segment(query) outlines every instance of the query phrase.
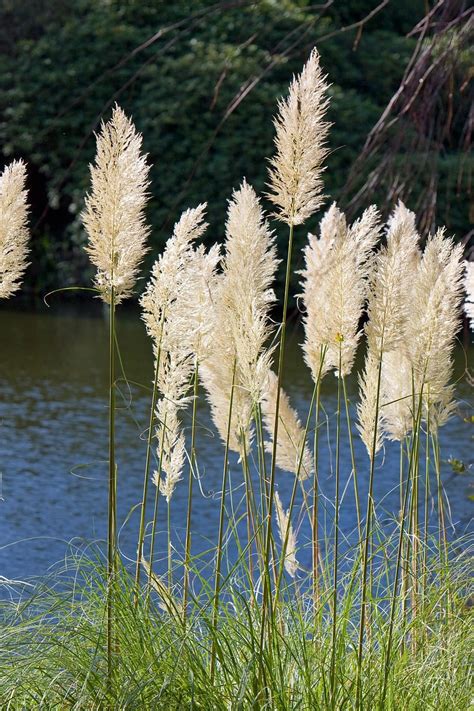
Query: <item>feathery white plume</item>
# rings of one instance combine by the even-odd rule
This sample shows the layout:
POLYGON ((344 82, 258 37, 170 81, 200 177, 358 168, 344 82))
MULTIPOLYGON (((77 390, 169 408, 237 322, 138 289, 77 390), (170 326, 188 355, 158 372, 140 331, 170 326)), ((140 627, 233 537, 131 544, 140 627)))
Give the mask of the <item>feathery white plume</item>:
MULTIPOLYGON (((164 251, 155 262, 152 269, 151 277, 145 291, 140 300, 143 311, 143 319, 146 325, 147 331, 153 340, 156 355, 156 349, 160 343, 165 347, 163 329, 163 325, 170 309, 176 300, 186 291, 188 274, 187 269, 192 256, 193 244, 206 230, 208 224, 204 221, 205 211, 207 206, 204 202, 196 208, 185 210, 175 225, 172 236, 167 240, 164 251)), ((167 337, 174 336, 168 328, 167 337)))
POLYGON ((277 208, 276 217, 287 224, 302 224, 318 209, 322 201, 322 164, 328 152, 325 143, 330 124, 324 118, 328 105, 327 91, 328 86, 321 70, 318 51, 314 48, 300 75, 293 79, 286 99, 280 100, 278 114, 274 122, 276 133, 275 141, 276 155, 271 159, 270 178, 269 184, 271 191, 268 196, 277 208))
MULTIPOLYGON (((282 469, 299 475, 300 481, 308 478, 311 472, 312 466, 311 454, 305 442, 302 452, 305 433, 296 411, 291 407, 287 393, 282 389, 280 389, 278 438, 276 452, 276 465, 282 469), (301 465, 298 469, 301 458, 301 465)), ((262 402, 262 412, 264 424, 268 434, 273 438, 278 382, 277 377, 273 371, 269 371, 266 388, 262 402)), ((267 451, 272 451, 272 441, 266 444, 267 451)))
POLYGON ((284 511, 281 500, 277 491, 275 491, 275 510, 280 539, 284 547, 286 540, 286 550, 284 564, 286 570, 293 579, 296 576, 299 566, 296 556, 296 549, 297 545, 296 536, 294 532, 293 527, 289 519, 289 510, 284 511))
POLYGON ((413 390, 412 365, 403 348, 384 353, 381 376, 381 389, 380 404, 382 408, 383 418, 382 427, 389 440, 402 441, 412 429, 413 419, 413 390))
POLYGON ((198 261, 201 267, 209 261, 213 272, 218 254, 217 249, 213 250, 210 257, 199 248, 194 252, 192 244, 204 231, 207 225, 204 221, 205 204, 194 209, 186 210, 174 227, 173 235, 167 242, 163 253, 154 264, 150 281, 141 299, 144 322, 153 341, 156 368, 159 360, 157 383, 159 395, 155 413, 156 419, 157 454, 160 461, 160 472, 154 471, 153 478, 155 485, 160 485, 160 491, 169 501, 181 476, 185 460, 185 440, 178 413, 190 402, 188 394, 195 362, 193 325, 190 321, 189 302, 190 277, 198 261))
POLYGON ((417 273, 417 277, 412 289, 412 297, 410 301, 410 314, 405 331, 407 353, 413 368, 416 394, 423 392, 424 418, 429 417, 433 427, 439 427, 447 420, 453 409, 453 389, 449 382, 452 374, 452 354, 456 334, 460 323, 463 281, 462 245, 454 245, 453 240, 445 236, 445 229, 440 229, 428 239, 417 273))
POLYGON ((367 209, 358 221, 348 228, 343 214, 334 202, 322 219, 320 225, 320 237, 308 234, 309 243, 305 249, 305 268, 302 272, 303 300, 305 309, 304 324, 305 330, 304 353, 306 362, 310 368, 315 383, 320 372, 322 378, 330 369, 339 370, 339 351, 341 356, 341 374, 345 376, 351 372, 360 335, 359 324, 367 293, 372 251, 380 235, 379 216, 374 206, 367 209), (319 362, 324 351, 324 363, 319 362))
MULTIPOLYGON (((412 363, 407 353, 407 344, 406 329, 411 317, 411 303, 413 298, 412 287, 417 281, 421 255, 421 250, 417 247, 412 256, 411 260, 407 260, 405 267, 406 272, 405 277, 406 287, 402 297, 405 301, 404 310, 404 319, 401 329, 403 337, 401 343, 394 349, 383 354, 383 364, 381 374, 381 405, 383 409, 383 430, 389 440, 401 441, 411 431, 416 407, 412 363)), ((413 213, 413 222, 416 217, 413 213)))
POLYGON ((148 176, 149 168, 141 152, 142 138, 120 107, 115 106, 110 122, 101 124, 101 130, 97 138, 97 151, 95 164, 90 166, 92 189, 86 197, 82 219, 89 238, 89 243, 86 250, 97 269, 95 285, 104 301, 110 303, 113 288, 115 304, 119 303, 131 294, 135 283, 140 263, 146 251, 146 241, 149 231, 145 221, 144 211, 147 199, 148 176))
POLYGON ((371 458, 374 443, 374 455, 382 447, 384 419, 382 386, 383 360, 386 353, 399 349, 405 342, 405 328, 409 306, 407 295, 412 288, 412 270, 406 267, 416 261, 418 248, 418 235, 415 224, 415 215, 400 201, 388 221, 386 237, 388 243, 377 253, 370 283, 368 308, 369 320, 365 328, 368 347, 364 371, 360 379, 360 389, 361 399, 357 409, 359 422, 358 427, 362 439, 371 458), (379 389, 379 367, 382 363, 379 389), (377 391, 379 395, 377 408, 377 391))
POLYGON ((470 322, 470 327, 474 332, 474 261, 464 263, 466 268, 464 285, 465 284, 466 297, 465 306, 465 312, 470 322))
POLYGON ((29 234, 27 223, 27 193, 25 189, 26 167, 22 160, 13 162, 5 168, 0 177, 0 298, 8 298, 20 287, 20 281, 27 266, 27 245, 29 234))
POLYGON ((275 298, 271 285, 277 265, 273 236, 264 217, 259 201, 252 187, 244 180, 239 190, 235 190, 229 203, 226 227, 226 251, 223 264, 223 272, 216 284, 214 301, 211 313, 212 329, 210 336, 211 349, 200 370, 202 381, 208 395, 213 419, 222 439, 226 442, 232 384, 234 378, 230 441, 230 448, 241 453, 243 446, 248 447, 250 439, 250 428, 254 406, 261 398, 271 359, 271 351, 264 346, 271 332, 268 311, 275 298))
POLYGON ((369 320, 365 329, 369 346, 377 356, 394 349, 403 342, 403 329, 408 307, 406 293, 414 286, 410 281, 410 272, 407 268, 407 264, 411 264, 416 257, 419 236, 416 229, 414 213, 408 210, 403 203, 399 202, 388 221, 386 234, 387 244, 376 254, 375 267, 371 281, 368 308, 369 320))

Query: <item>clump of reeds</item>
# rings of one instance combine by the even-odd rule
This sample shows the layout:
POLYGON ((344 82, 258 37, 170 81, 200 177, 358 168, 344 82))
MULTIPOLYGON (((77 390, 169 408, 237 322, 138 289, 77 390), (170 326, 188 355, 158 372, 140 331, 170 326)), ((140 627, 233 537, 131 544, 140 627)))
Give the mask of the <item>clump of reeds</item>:
POLYGON ((22 160, 11 162, 0 175, 0 298, 4 299, 8 298, 18 290, 25 270, 27 266, 27 261, 29 232, 27 222, 28 215, 27 192, 25 188, 26 176, 26 166, 22 160))
POLYGON ((82 218, 89 240, 86 249, 97 271, 94 282, 95 289, 102 300, 109 305, 109 480, 108 503, 108 571, 109 576, 107 615, 108 678, 111 684, 114 622, 113 607, 113 590, 117 568, 117 471, 115 453, 115 308, 122 300, 131 295, 137 276, 139 265, 146 251, 146 241, 149 230, 146 224, 144 212, 147 198, 148 168, 145 156, 141 154, 142 138, 120 107, 115 106, 110 121, 102 124, 100 132, 97 136, 97 149, 95 163, 90 166, 91 180, 91 191, 86 197, 82 218))
MULTIPOLYGON (((106 589, 95 584, 77 622, 89 646, 97 628, 97 598, 107 596, 106 654, 107 684, 88 697, 86 706, 147 707, 155 705, 215 707, 353 708, 397 708, 407 672, 407 645, 412 656, 411 671, 421 690, 429 656, 444 670, 440 646, 458 663, 456 632, 446 622, 462 622, 463 601, 451 574, 438 431, 454 411, 453 348, 460 317, 463 277, 461 250, 442 230, 426 237, 423 251, 414 213, 401 203, 395 206, 382 236, 381 216, 373 205, 351 224, 335 203, 321 217, 318 234, 309 233, 300 280, 304 330, 303 355, 315 388, 305 417, 296 411, 283 387, 294 227, 306 223, 321 206, 323 164, 326 154, 328 87, 315 49, 301 72, 292 82, 275 121, 275 156, 271 159, 269 193, 277 219, 289 225, 282 318, 278 329, 271 313, 276 305, 273 284, 279 262, 274 234, 259 197, 245 178, 229 199, 224 247, 198 244, 206 229, 205 204, 184 211, 155 263, 140 303, 154 358, 134 581, 121 569, 117 546, 117 469, 115 459, 115 308, 132 293, 149 234, 144 215, 149 171, 141 149, 141 137, 118 106, 97 137, 97 156, 83 218, 89 241, 87 250, 97 270, 93 289, 109 307, 109 505, 106 589), (222 469, 215 545, 203 556, 192 556, 193 484, 199 468, 197 422, 201 385, 210 407, 222 469), (334 460, 333 537, 320 538, 322 381, 332 371, 337 379, 337 411, 327 427, 336 435, 328 445, 334 460), (395 533, 386 535, 379 527, 374 493, 380 452, 392 439, 400 445, 400 507, 393 515, 395 533), (358 539, 348 554, 342 552, 339 512, 344 504, 342 442, 346 420, 358 539), (171 509, 174 493, 188 474, 184 559, 176 566, 171 543, 171 509), (359 383, 357 425, 364 456, 358 457, 346 380, 353 371, 360 340, 365 340, 365 360, 359 383), (155 572, 162 499, 167 506, 167 578, 155 572), (241 465, 242 510, 235 507, 230 472, 232 457, 241 465), (147 543, 146 507, 150 482, 155 489, 149 548, 147 543), (278 469, 291 475, 291 496, 282 503, 278 469), (433 542, 429 531, 431 499, 436 500, 438 539, 433 542), (358 491, 361 475, 369 482, 365 512, 358 491), (129 644, 135 656, 129 664, 119 661, 118 646, 127 654, 129 644), (303 563, 306 525, 311 563, 307 571, 303 563), (189 438, 181 420, 192 409, 189 438), (142 567, 148 579, 145 588, 139 584, 142 567), (141 670, 132 684, 128 670, 141 670), (443 634, 443 646, 432 638, 443 634)), ((2 297, 14 291, 25 267, 26 219, 23 164, 10 166, 0 179, 0 290, 2 297)), ((77 688, 90 689, 89 670, 77 684, 68 681, 67 704, 77 703, 77 688)), ((466 313, 473 319, 473 270, 468 265, 466 313)), ((50 677, 56 700, 59 674, 50 677)))

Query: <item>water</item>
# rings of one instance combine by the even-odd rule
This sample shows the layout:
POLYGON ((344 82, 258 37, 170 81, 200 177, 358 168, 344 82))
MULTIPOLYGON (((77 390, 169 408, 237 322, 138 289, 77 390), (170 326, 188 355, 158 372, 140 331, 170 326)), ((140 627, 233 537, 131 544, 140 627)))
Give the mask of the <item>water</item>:
MULTIPOLYGON (((108 323, 102 305, 98 302, 91 308, 44 307, 32 312, 3 308, 0 312, 0 462, 2 497, 0 504, 0 576, 17 580, 43 574, 65 555, 72 540, 74 545, 103 540, 106 536, 108 423, 107 412, 108 323)), ((133 509, 141 495, 145 448, 143 437, 147 425, 152 373, 151 346, 136 311, 119 309, 118 333, 128 385, 121 382, 117 416, 117 453, 119 484, 120 545, 125 557, 133 558, 138 525, 138 511, 133 509)), ((193 552, 204 550, 217 538, 218 502, 224 449, 216 436, 203 400, 199 404, 198 458, 202 485, 195 487, 193 519, 193 552)), ((451 506, 451 517, 458 535, 467 531, 472 514, 470 474, 454 474, 447 460, 450 456, 468 463, 471 454, 472 427, 457 414, 441 432, 443 480, 451 506)), ((336 398, 336 378, 328 375, 322 389, 323 403, 330 422, 322 431, 321 455, 322 525, 329 531, 334 513, 330 502, 334 493, 333 457, 326 446, 328 435, 334 443, 336 398)), ((375 486, 379 520, 390 522, 398 508, 398 445, 388 445, 378 463, 375 486)), ((304 421, 313 388, 299 351, 300 332, 295 329, 289 339, 285 387, 304 421)), ((340 514, 342 547, 349 545, 356 525, 352 481, 346 486, 351 470, 347 439, 344 432, 341 456, 343 500, 340 514)), ((173 540, 179 552, 184 535, 187 481, 179 483, 172 501, 173 540)), ((362 501, 365 507, 369 461, 361 444, 355 440, 362 501)), ((277 484, 284 505, 288 506, 293 480, 290 474, 278 471, 277 484)), ((462 410, 468 413, 472 390, 463 379, 456 391, 462 410)), ((235 487, 235 502, 242 492, 241 466, 232 458, 232 481, 235 487)), ((459 349, 456 355, 457 374, 463 371, 466 355, 459 349)), ((357 387, 354 377, 348 381, 349 398, 356 400, 357 387)), ((161 533, 157 543, 160 558, 165 553, 165 537, 161 533)), ((309 565, 309 551, 300 551, 301 565, 309 565)), ((304 526, 298 534, 302 544, 309 535, 304 526)), ((162 505, 160 527, 166 527, 165 509, 162 505)))

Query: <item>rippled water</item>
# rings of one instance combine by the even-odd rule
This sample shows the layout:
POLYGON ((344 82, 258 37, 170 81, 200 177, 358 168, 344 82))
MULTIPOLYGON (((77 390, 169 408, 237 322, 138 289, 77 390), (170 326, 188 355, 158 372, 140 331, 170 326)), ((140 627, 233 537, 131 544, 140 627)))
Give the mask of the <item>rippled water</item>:
MULTIPOLYGON (((14 580, 42 573, 64 555, 72 538, 78 543, 103 539, 106 533, 107 483, 107 317, 99 302, 91 309, 41 308, 34 312, 3 309, 0 313, 0 463, 2 494, 0 505, 0 575, 14 580)), ((145 450, 142 438, 147 423, 152 372, 151 347, 136 311, 118 311, 118 334, 128 385, 121 383, 117 417, 117 451, 119 486, 119 521, 124 524, 119 539, 124 554, 133 557, 138 525, 138 512, 132 510, 140 498, 145 450)), ((204 550, 217 534, 218 501, 224 449, 213 431, 206 405, 201 398, 199 408, 198 456, 202 491, 195 487, 193 551, 204 550)), ((468 529, 474 504, 469 500, 470 474, 454 474, 447 460, 451 456, 468 463, 471 456, 472 427, 457 414, 442 431, 443 479, 458 534, 468 529)), ((336 380, 332 375, 325 380, 321 393, 329 424, 323 430, 321 449, 321 488, 328 501, 323 501, 322 525, 329 529, 334 511, 330 503, 334 488, 333 459, 326 442, 329 435, 334 442, 336 398, 336 380)), ((398 446, 388 445, 378 463, 375 485, 379 519, 390 521, 398 507, 398 446)), ((295 329, 289 338, 285 386, 304 421, 313 388, 299 351, 300 332, 295 329)), ((349 540, 356 524, 351 483, 344 489, 351 472, 347 439, 344 435, 341 458, 344 495, 340 515, 343 542, 349 540)), ((184 534, 187 487, 185 480, 178 485, 172 503, 173 540, 178 550, 184 534)), ((355 442, 362 498, 365 502, 369 461, 361 444, 355 442)), ((284 505, 288 505, 293 480, 288 473, 278 471, 277 483, 284 505)), ((456 394, 462 402, 460 410, 468 412, 472 391, 463 378, 456 394)), ((242 471, 237 461, 232 460, 232 476, 236 500, 241 492, 242 471)), ((456 354, 457 374, 462 372, 467 357, 460 348, 456 354)), ((348 381, 349 397, 355 402, 357 389, 355 379, 348 381)), ((160 556, 166 543, 162 534, 158 541, 160 556)), ((161 510, 161 528, 166 527, 164 505, 161 510)), ((302 551, 301 562, 307 564, 308 552, 302 551)), ((301 541, 308 533, 300 530, 301 541)))

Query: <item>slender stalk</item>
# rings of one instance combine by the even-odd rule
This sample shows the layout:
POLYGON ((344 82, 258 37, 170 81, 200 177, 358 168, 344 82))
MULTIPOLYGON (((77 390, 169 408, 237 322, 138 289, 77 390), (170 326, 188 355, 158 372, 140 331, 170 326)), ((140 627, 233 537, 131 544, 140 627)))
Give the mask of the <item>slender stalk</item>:
POLYGON ((171 500, 167 500, 167 558, 168 580, 168 588, 170 592, 172 588, 172 556, 171 533, 171 500))
POLYGON ((263 593, 259 650, 260 678, 263 671, 263 651, 266 621, 268 611, 272 612, 273 607, 270 600, 270 578, 268 570, 272 537, 272 526, 273 504, 275 484, 276 458, 278 439, 280 395, 284 364, 286 337, 286 325, 290 283, 294 228, 292 221, 289 226, 289 234, 283 307, 281 331, 280 337, 276 396, 272 454, 269 486, 268 493, 268 508, 264 555, 263 586, 263 593))
MULTIPOLYGON (((255 419, 257 426, 257 439, 259 455, 259 468, 260 474, 259 478, 260 486, 260 501, 262 516, 262 522, 266 521, 268 510, 268 497, 269 483, 267 476, 265 453, 265 441, 261 405, 259 402, 255 408, 256 412, 255 419)), ((261 551, 260 564, 262 572, 264 563, 264 544, 262 527, 259 522, 258 531, 258 538, 261 551)), ((272 554, 274 559, 276 559, 276 551, 274 539, 272 537, 272 554)), ((277 584, 277 579, 275 566, 272 566, 275 587, 277 584)))
POLYGON ((114 598, 113 591, 117 569, 116 552, 116 521, 117 517, 116 502, 116 488, 117 476, 115 456, 115 294, 114 287, 112 287, 109 311, 109 467, 108 490, 108 540, 107 563, 108 582, 107 589, 107 678, 109 691, 112 684, 114 639, 114 598))
MULTIPOLYGON (((393 632, 395 617, 396 607, 398 599, 398 584, 402 562, 405 525, 408 509, 408 504, 410 496, 410 486, 413 482, 412 479, 413 461, 415 449, 415 442, 411 445, 407 477, 404 488, 403 501, 400 516, 400 525, 397 554, 391 606, 389 628, 385 660, 383 685, 379 707, 380 711, 384 710, 391 656, 393 639, 393 632)), ((420 395, 420 401, 414 428, 413 437, 415 441, 418 437, 418 433, 421 419, 421 392, 420 395)))
MULTIPOLYGON (((420 433, 418 428, 415 433, 414 444, 415 453, 413 462, 412 489, 412 494, 410 510, 411 534, 409 539, 411 543, 410 549, 411 555, 409 566, 411 579, 411 598, 412 622, 415 622, 418 612, 418 567, 419 545, 419 521, 418 516, 419 494, 419 455, 420 433)), ((417 640, 417 630, 416 625, 413 625, 413 631, 411 636, 413 652, 416 652, 417 640)))
POLYGON ((370 462, 369 486, 367 502, 366 525, 363 557, 362 566, 362 589, 361 610, 359 627, 358 646, 358 659, 356 695, 356 708, 362 709, 362 690, 361 686, 362 676, 362 663, 365 625, 367 610, 367 578, 371 537, 371 528, 374 508, 373 493, 375 462, 375 456, 378 428, 378 415, 380 404, 381 374, 382 366, 382 349, 381 347, 378 368, 374 430, 370 462))
POLYGON ((187 613, 189 580, 189 574, 191 550, 191 533, 192 511, 193 483, 195 470, 196 458, 195 438, 196 432, 196 423, 199 376, 199 365, 196 359, 194 375, 191 436, 190 467, 189 473, 188 490, 185 547, 184 574, 183 585, 183 619, 185 623, 187 613))
POLYGON ((335 694, 336 690, 335 677, 336 646, 337 636, 337 597, 338 575, 339 529, 340 483, 340 437, 341 403, 341 380, 343 380, 343 376, 341 376, 341 363, 342 359, 341 344, 339 344, 339 353, 337 405, 336 436, 336 452, 335 475, 335 513, 334 528, 335 532, 334 543, 333 586, 332 637, 331 672, 330 670, 331 701, 332 707, 335 708, 335 694))
POLYGON ((423 604, 425 603, 427 590, 428 571, 427 566, 428 534, 429 512, 430 477, 430 431, 429 410, 428 412, 426 422, 425 453, 425 471, 424 494, 424 526, 423 533, 424 537, 423 541, 423 581, 422 586, 423 604))
POLYGON ((443 489, 441 479, 439 444, 437 434, 433 432, 431 436, 434 458, 437 490, 438 510, 439 544, 440 555, 443 550, 446 562, 447 557, 447 541, 444 506, 443 489))
MULTIPOLYGON (((310 405, 298 460, 298 464, 293 486, 288 512, 288 520, 291 521, 301 469, 305 446, 310 424, 316 396, 317 388, 317 383, 314 388, 310 405)), ((281 585, 284 569, 284 563, 286 559, 286 552, 288 544, 289 534, 289 525, 286 531, 285 539, 282 543, 282 552, 278 577, 275 588, 274 603, 274 612, 278 603, 281 585)))
POLYGON ((322 349, 320 359, 320 367, 316 387, 315 431, 314 442, 314 450, 313 455, 314 459, 313 468, 313 503, 311 523, 312 541, 312 574, 313 596, 316 605, 319 597, 319 536, 318 532, 319 524, 318 516, 319 512, 319 474, 318 470, 319 462, 319 424, 320 402, 321 375, 326 351, 322 349))
POLYGON ((145 532, 146 502, 147 498, 151 458, 154 422, 158 388, 158 379, 160 363, 161 349, 161 336, 160 338, 160 345, 158 349, 155 371, 155 373, 149 419, 146 454, 141 505, 140 522, 137 549, 137 558, 135 576, 135 591, 134 604, 137 608, 138 601, 141 565, 141 561, 145 532))
POLYGON ((214 592, 214 597, 211 626, 212 630, 212 638, 210 668, 210 681, 214 684, 216 657, 216 640, 219 603, 221 584, 221 571, 223 540, 224 526, 225 503, 228 474, 229 445, 230 437, 234 392, 236 368, 236 360, 234 359, 231 389, 230 396, 226 438, 221 491, 221 498, 219 518, 218 540, 216 556, 214 592))
MULTIPOLYGON (((435 468, 436 480, 438 507, 439 546, 439 553, 441 566, 441 570, 445 572, 448 562, 448 548, 446 527, 444 505, 443 490, 441 478, 440 455, 439 442, 436 430, 431 436, 433 451, 435 468)), ((448 589, 446 593, 446 621, 448 618, 448 614, 450 606, 450 594, 448 589)))
POLYGON ((344 400, 349 442, 351 459, 351 463, 353 475, 354 493, 356 509, 358 532, 358 538, 362 554, 362 534, 361 521, 360 500, 356 464, 350 413, 350 406, 347 394, 346 380, 343 376, 342 380, 344 400))
POLYGON ((166 427, 166 420, 167 416, 165 412, 162 437, 161 438, 157 478, 155 489, 155 493, 153 517, 150 547, 149 561, 150 571, 148 582, 147 597, 148 603, 151 590, 151 578, 153 570, 154 556, 158 510, 158 505, 160 494, 160 487, 162 468, 162 464, 166 427))

